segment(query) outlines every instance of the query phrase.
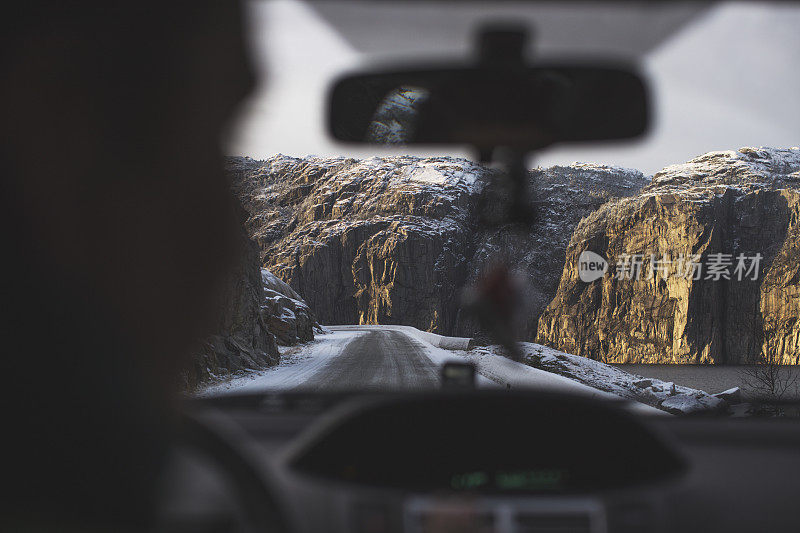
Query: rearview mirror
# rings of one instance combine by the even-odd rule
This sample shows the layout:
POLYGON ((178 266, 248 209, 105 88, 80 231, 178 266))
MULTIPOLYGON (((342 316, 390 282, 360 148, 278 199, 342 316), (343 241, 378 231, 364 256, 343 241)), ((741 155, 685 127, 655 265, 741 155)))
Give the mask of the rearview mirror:
POLYGON ((334 84, 329 100, 329 132, 335 139, 347 142, 375 144, 455 144, 470 145, 482 150, 505 146, 524 152, 542 148, 555 143, 629 139, 644 134, 648 124, 648 98, 645 84, 634 69, 622 66, 548 65, 529 66, 441 68, 364 73, 343 77, 334 84))

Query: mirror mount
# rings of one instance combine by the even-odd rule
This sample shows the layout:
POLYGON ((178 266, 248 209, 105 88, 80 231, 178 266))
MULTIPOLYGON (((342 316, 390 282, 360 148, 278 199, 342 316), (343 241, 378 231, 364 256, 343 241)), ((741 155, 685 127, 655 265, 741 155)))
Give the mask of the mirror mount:
POLYGON ((504 25, 488 25, 479 30, 477 39, 478 43, 478 63, 485 67, 510 66, 524 66, 524 57, 525 47, 529 39, 529 32, 524 26, 504 25))
MULTIPOLYGON (((506 146, 485 146, 476 148, 478 161, 483 164, 499 163, 500 167, 504 170, 507 183, 509 201, 505 208, 505 219, 499 223, 505 223, 531 225, 535 219, 535 210, 531 207, 528 183, 529 178, 526 166, 526 151, 506 146)), ((505 69, 514 70, 525 70, 525 51, 530 39, 530 31, 524 26, 512 24, 490 24, 482 27, 477 33, 478 63, 479 67, 488 71, 505 69)), ((490 221, 484 220, 484 224, 491 225, 490 221)))
MULTIPOLYGON (((530 38, 528 29, 523 26, 507 24, 493 24, 482 27, 477 33, 478 65, 484 69, 513 68, 519 69, 524 68, 525 54, 525 48, 530 38)), ((489 164, 496 158, 494 152, 497 147, 476 147, 478 163, 489 164)), ((517 161, 508 160, 515 151, 507 151, 504 165, 510 173, 511 167, 517 167, 517 161)), ((524 162, 524 154, 518 154, 519 159, 524 162)), ((512 176, 508 176, 514 181, 512 176)))

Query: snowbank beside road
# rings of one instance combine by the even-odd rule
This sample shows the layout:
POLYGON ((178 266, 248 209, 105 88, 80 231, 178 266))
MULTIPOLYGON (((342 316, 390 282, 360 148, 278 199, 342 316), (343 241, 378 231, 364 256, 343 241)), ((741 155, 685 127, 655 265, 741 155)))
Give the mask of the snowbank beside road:
POLYGON ((563 393, 602 400, 633 400, 629 407, 632 411, 650 415, 665 415, 665 411, 641 402, 638 398, 620 395, 586 383, 552 372, 533 367, 523 363, 514 361, 502 355, 499 346, 477 348, 461 354, 475 364, 479 373, 502 386, 510 388, 525 388, 544 392, 563 393))
POLYGON ((262 392, 266 390, 285 390, 303 386, 307 380, 311 378, 334 358, 339 355, 346 345, 361 333, 356 330, 332 331, 325 334, 317 334, 314 341, 289 348, 282 348, 281 360, 279 364, 266 370, 252 372, 225 382, 216 384, 206 388, 196 395, 200 396, 220 395, 229 392, 243 393, 252 392, 262 392))
POLYGON ((568 354, 542 345, 531 343, 522 343, 527 363, 578 381, 585 384, 621 397, 638 401, 675 414, 686 414, 696 412, 724 409, 727 404, 724 400, 697 389, 688 388, 674 383, 632 374, 613 366, 584 357, 568 354))

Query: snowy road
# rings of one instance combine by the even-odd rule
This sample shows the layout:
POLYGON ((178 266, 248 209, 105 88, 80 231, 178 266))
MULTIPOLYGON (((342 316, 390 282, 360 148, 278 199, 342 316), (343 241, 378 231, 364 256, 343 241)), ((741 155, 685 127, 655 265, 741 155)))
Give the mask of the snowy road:
MULTIPOLYGON (((478 387, 525 388, 548 392, 562 392, 598 399, 619 397, 559 375, 512 361, 502 356, 488 353, 445 350, 433 345, 437 336, 405 326, 331 326, 328 333, 317 336, 313 342, 285 349, 278 366, 206 388, 200 395, 211 395, 228 392, 264 392, 272 390, 304 389, 311 390, 377 390, 438 388, 440 384, 439 371, 442 363, 449 360, 473 362, 478 370, 477 383, 478 387)), ((638 403, 638 408, 650 411, 658 410, 638 403)))
POLYGON ((350 341, 344 348, 339 356, 326 365, 324 372, 318 372, 305 383, 310 387, 321 389, 335 389, 356 388, 361 389, 426 388, 439 387, 438 366, 427 356, 423 347, 405 334, 399 331, 374 329, 365 331, 350 341))
MULTIPOLYGON (((432 346, 404 332, 392 327, 358 326, 332 327, 333 332, 323 335, 318 335, 315 341, 289 349, 284 353, 280 365, 207 388, 202 394, 214 394, 222 392, 253 392, 270 390, 303 389, 317 390, 354 389, 382 389, 435 388, 439 386, 439 366, 445 359, 456 359, 450 353, 432 346)), ((478 382, 484 385, 492 383, 481 377, 478 382)))

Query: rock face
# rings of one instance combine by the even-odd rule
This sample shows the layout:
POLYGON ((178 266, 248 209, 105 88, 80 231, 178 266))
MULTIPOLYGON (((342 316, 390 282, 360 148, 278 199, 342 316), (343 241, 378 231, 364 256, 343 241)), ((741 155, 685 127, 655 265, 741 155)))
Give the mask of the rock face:
POLYGON ((476 174, 484 171, 468 162, 445 160, 419 161, 413 158, 357 160, 347 159, 299 159, 277 156, 263 162, 238 159, 232 163, 242 170, 234 175, 245 207, 252 214, 247 226, 261 247, 264 265, 305 297, 321 322, 327 324, 380 323, 413 325, 428 330, 452 330, 456 317, 455 295, 465 275, 470 234, 467 221, 476 174))
POLYGON ((578 223, 567 248, 566 259, 556 295, 539 320, 537 341, 560 350, 609 362, 684 363, 742 363, 758 361, 769 355, 786 364, 800 364, 800 228, 800 149, 763 149, 743 148, 738 151, 713 152, 658 172, 638 196, 610 201, 578 223), (580 256, 585 251, 595 252, 609 261, 608 270, 601 278, 586 283, 580 279, 580 256))
POLYGON ((531 183, 539 210, 539 221, 521 233, 507 226, 479 231, 474 215, 493 171, 464 160, 441 158, 390 157, 361 160, 338 158, 295 158, 278 155, 265 161, 231 157, 228 162, 236 190, 249 213, 248 230, 261 248, 263 265, 305 298, 321 322, 327 324, 403 324, 446 335, 473 336, 478 329, 460 310, 460 288, 476 276, 486 264, 503 255, 528 281, 526 300, 529 304, 525 336, 531 339, 536 333, 536 318, 554 296, 569 236, 580 219, 613 197, 635 194, 647 182, 639 171, 593 165, 576 165, 531 171, 531 183))
POLYGON ((242 238, 246 252, 241 261, 230 275, 224 290, 224 303, 220 311, 217 329, 218 333, 204 340, 194 355, 193 364, 189 371, 187 385, 191 388, 218 378, 245 370, 262 369, 278 363, 279 355, 275 338, 268 330, 261 308, 265 300, 262 282, 258 247, 243 233, 242 238))
MULTIPOLYGON (((539 316, 555 296, 565 259, 565 252, 573 231, 581 219, 611 199, 630 196, 639 192, 648 182, 641 172, 624 168, 574 162, 571 166, 557 166, 531 171, 532 198, 536 207, 534 223, 522 231, 518 228, 503 226, 496 229, 479 231, 476 236, 476 248, 470 267, 470 279, 474 278, 483 265, 490 263, 496 258, 503 257, 508 264, 514 266, 521 279, 526 322, 522 326, 521 339, 533 340, 536 336, 539 316)), ((472 337, 476 328, 467 326, 457 333, 472 337)))
POLYGON ((313 340, 314 334, 319 328, 309 307, 294 290, 267 270, 260 268, 260 255, 257 245, 243 233, 242 238, 246 252, 241 262, 231 274, 224 290, 224 303, 220 311, 217 329, 218 333, 202 341, 193 358, 193 364, 187 375, 187 384, 189 388, 244 371, 268 368, 278 363, 280 357, 277 345, 292 345, 313 340))

